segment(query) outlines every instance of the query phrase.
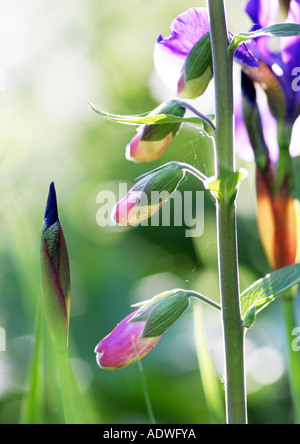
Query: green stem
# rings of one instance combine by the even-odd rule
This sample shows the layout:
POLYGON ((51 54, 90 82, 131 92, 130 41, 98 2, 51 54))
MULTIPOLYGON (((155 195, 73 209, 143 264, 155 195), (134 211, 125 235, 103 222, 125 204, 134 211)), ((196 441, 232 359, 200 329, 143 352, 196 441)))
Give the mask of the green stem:
POLYGON ((178 102, 182 104, 185 108, 189 110, 194 114, 199 117, 204 121, 209 124, 212 128, 213 129, 215 130, 215 127, 213 123, 208 117, 204 115, 196 109, 193 106, 186 102, 181 100, 178 100, 178 102))
MULTIPOLYGON (((235 199, 225 198, 217 201, 217 223, 220 288, 222 307, 223 326, 225 346, 225 359, 226 377, 225 381, 227 424, 247 424, 245 379, 244 356, 244 337, 241 316, 237 248, 236 208, 235 199)), ((211 35, 216 101, 216 175, 219 176, 220 169, 225 169, 231 172, 235 171, 234 143, 233 130, 233 107, 232 56, 228 50, 228 34, 223 0, 208 0, 211 29, 211 35)))
POLYGON ((285 294, 285 296, 281 299, 283 315, 284 316, 285 326, 287 341, 287 346, 289 361, 289 376, 291 395, 293 403, 294 413, 294 420, 296 424, 300 424, 300 352, 293 350, 292 346, 293 332, 297 326, 297 322, 295 314, 296 312, 296 306, 295 308, 296 300, 292 294, 285 294))
POLYGON ((220 386, 214 367, 207 342, 204 325, 205 323, 204 316, 200 302, 195 302, 193 306, 194 324, 194 334, 196 349, 203 389, 204 392, 208 410, 212 424, 223 424, 225 417, 225 411, 221 393, 220 386))
POLYGON ((142 387, 144 395, 146 407, 149 419, 151 424, 155 425, 156 423, 152 407, 148 389, 145 375, 142 364, 140 358, 137 362, 141 377, 142 387))
POLYGON ((182 169, 185 172, 187 172, 191 174, 204 184, 208 179, 209 178, 205 175, 195 167, 189 164, 178 162, 178 164, 182 169))
POLYGON ((77 424, 82 423, 82 417, 79 417, 78 408, 79 407, 75 401, 76 399, 76 386, 71 373, 69 364, 68 355, 68 350, 64 351, 58 351, 56 354, 57 362, 59 373, 61 388, 65 419, 66 424, 77 424))
POLYGON ((197 292, 193 291, 188 291, 188 293, 190 297, 194 297, 203 302, 220 311, 221 311, 221 306, 213 301, 209 299, 197 292))
POLYGON ((38 300, 36 319, 34 352, 30 366, 29 377, 29 390, 25 397, 21 413, 21 424, 42 424, 43 422, 44 405, 43 400, 44 400, 43 377, 43 337, 41 301, 38 300))

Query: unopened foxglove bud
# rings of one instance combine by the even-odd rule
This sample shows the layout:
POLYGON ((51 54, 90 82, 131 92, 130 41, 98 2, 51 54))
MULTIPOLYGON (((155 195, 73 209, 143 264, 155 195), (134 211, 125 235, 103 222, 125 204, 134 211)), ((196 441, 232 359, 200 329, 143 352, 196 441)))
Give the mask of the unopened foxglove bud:
POLYGON ((140 308, 125 318, 113 329, 111 333, 100 342, 95 349, 97 357, 97 362, 100 367, 108 369, 118 369, 133 364, 148 354, 157 344, 160 340, 164 332, 176 321, 189 305, 189 294, 183 290, 172 290, 174 291, 165 292, 156 296, 150 300, 137 304, 140 308))
POLYGON ((125 318, 113 329, 111 333, 100 342, 95 349, 95 353, 97 354, 97 363, 101 368, 112 369, 117 369, 131 365, 148 354, 155 346, 162 337, 146 338, 142 338, 143 331, 146 323, 144 321, 132 323, 130 321, 137 311, 132 313, 125 318))
POLYGON ((42 231, 41 248, 41 265, 42 287, 43 300, 45 315, 51 336, 58 349, 62 350, 66 349, 68 342, 69 319, 70 313, 70 275, 68 255, 64 236, 58 215, 56 194, 53 182, 50 187, 42 231))
POLYGON ((133 323, 142 321, 146 321, 143 333, 143 338, 154 337, 162 335, 181 315, 188 307, 190 302, 191 293, 185 290, 179 289, 175 289, 175 290, 164 292, 145 302, 137 304, 140 307, 130 322, 133 323))
POLYGON ((193 99, 202 95, 207 88, 213 76, 213 67, 211 45, 210 34, 206 33, 201 39, 193 48, 186 58, 178 83, 178 95, 183 98, 193 99))
POLYGON ((150 218, 159 211, 162 206, 169 198, 172 193, 175 192, 185 175, 185 171, 180 163, 176 162, 170 162, 151 172, 145 175, 131 188, 127 194, 114 208, 112 214, 113 221, 121 225, 136 225, 150 218))
MULTIPOLYGON (((181 127, 181 123, 164 123, 160 124, 143 125, 139 128, 137 133, 135 136, 127 146, 126 151, 126 159, 138 162, 144 162, 153 161, 160 157, 165 151, 172 140, 176 135, 181 127)), ((153 116, 163 114, 179 117, 183 117, 186 111, 185 107, 175 100, 172 100, 163 104, 148 115, 153 116)))

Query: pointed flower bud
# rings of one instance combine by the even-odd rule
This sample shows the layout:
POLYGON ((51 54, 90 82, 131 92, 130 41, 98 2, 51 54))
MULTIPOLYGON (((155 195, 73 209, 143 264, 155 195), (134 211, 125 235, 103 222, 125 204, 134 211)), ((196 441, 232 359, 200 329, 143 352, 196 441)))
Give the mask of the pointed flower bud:
POLYGON ((185 171, 181 164, 177 162, 170 162, 145 175, 131 188, 127 194, 114 208, 112 212, 112 218, 114 222, 125 226, 138 224, 150 218, 159 211, 163 204, 168 200, 170 196, 177 188, 185 176, 185 171))
MULTIPOLYGON (((144 125, 139 128, 137 133, 130 143, 127 145, 126 152, 126 159, 138 162, 146 162, 153 161, 160 157, 165 151, 172 140, 176 135, 181 127, 181 123, 167 123, 163 124, 144 125)), ((178 117, 184 117, 186 110, 177 100, 172 100, 163 104, 150 113, 149 116, 163 114, 172 115, 178 117)))
POLYGON ((70 276, 69 263, 66 243, 58 216, 56 195, 54 183, 51 183, 49 193, 44 219, 42 231, 41 248, 41 261, 42 291, 45 314, 51 336, 58 349, 64 350, 67 347, 70 310, 70 276))
POLYGON ((178 95, 183 98, 193 99, 202 95, 207 88, 213 76, 213 67, 211 46, 210 33, 206 33, 192 49, 186 59, 178 83, 178 95))
POLYGON ((100 367, 108 369, 118 369, 133 364, 148 354, 157 344, 160 340, 164 332, 176 321, 189 305, 189 294, 183 290, 176 289, 171 291, 162 293, 147 301, 137 304, 140 308, 129 315, 118 324, 111 333, 100 342, 95 349, 97 356, 97 362, 100 367))

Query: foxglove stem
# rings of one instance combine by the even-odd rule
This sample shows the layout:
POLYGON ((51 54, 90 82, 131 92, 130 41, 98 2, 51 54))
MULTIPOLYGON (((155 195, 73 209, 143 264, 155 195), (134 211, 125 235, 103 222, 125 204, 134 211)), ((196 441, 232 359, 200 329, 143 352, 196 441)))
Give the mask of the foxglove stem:
POLYGON ((178 163, 181 165, 183 171, 189 172, 191 174, 199 180, 204 183, 208 180, 208 177, 206 176, 200 171, 196 168, 191 165, 182 163, 178 163))
POLYGON ((221 306, 213 301, 203 296, 197 292, 193 291, 189 291, 189 296, 194 297, 199 300, 206 303, 207 304, 216 309, 220 311, 221 311, 221 306))
POLYGON ((213 123, 208 117, 204 115, 188 103, 181 100, 178 100, 178 104, 179 103, 184 107, 200 118, 207 123, 215 130, 215 127, 213 123))
MULTIPOLYGON (((244 358, 244 337, 241 318, 239 280, 237 250, 236 206, 235 199, 218 199, 217 204, 217 221, 218 243, 219 273, 224 337, 225 345, 225 362, 226 376, 225 383, 227 424, 247 424, 244 358)), ((218 178, 221 168, 232 172, 235 171, 233 124, 233 105, 232 56, 228 50, 228 36, 224 4, 223 0, 208 0, 211 29, 211 37, 216 100, 216 160, 216 175, 218 178)))

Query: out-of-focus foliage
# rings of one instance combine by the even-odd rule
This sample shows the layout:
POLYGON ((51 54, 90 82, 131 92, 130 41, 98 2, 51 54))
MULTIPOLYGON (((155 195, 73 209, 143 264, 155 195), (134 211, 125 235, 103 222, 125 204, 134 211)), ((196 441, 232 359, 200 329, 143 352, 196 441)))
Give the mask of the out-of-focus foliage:
MULTIPOLYGON (((26 376, 32 351, 35 313, 40 290, 39 248, 44 206, 50 182, 55 182, 61 219, 69 251, 72 283, 72 302, 70 326, 71 348, 71 363, 80 380, 80 391, 89 390, 103 423, 135 423, 148 422, 138 368, 134 365, 118 371, 99 370, 95 360, 94 347, 128 312, 130 305, 166 290, 184 287, 197 290, 218 302, 218 277, 214 206, 210 194, 205 191, 205 231, 199 239, 185 238, 185 227, 161 227, 115 228, 99 227, 96 222, 98 192, 105 190, 118 191, 118 182, 128 182, 128 189, 136 177, 171 160, 190 162, 209 176, 213 173, 213 152, 209 141, 190 128, 183 129, 160 160, 149 164, 134 165, 125 159, 125 147, 135 133, 135 129, 100 119, 87 105, 87 101, 99 104, 106 110, 120 114, 145 113, 173 95, 160 84, 153 71, 152 51, 158 34, 169 35, 169 23, 183 10, 196 4, 190 1, 170 1, 113 0, 109 2, 85 0, 55 0, 51 2, 12 0, 4 4, 0 19, 0 67, 5 74, 5 87, 0 93, 1 120, 0 137, 0 231, 0 326, 6 329, 6 352, 0 352, 0 423, 15 423, 19 421, 22 399, 28 387, 26 376)), ((193 318, 190 308, 165 335, 158 346, 143 362, 156 420, 162 423, 206 423, 210 421, 204 398, 193 339, 193 318)), ((261 316, 247 338, 248 397, 250 421, 258 423, 286 423, 290 421, 291 407, 283 353, 284 339, 277 303, 261 316)), ((240 164, 251 172, 243 183, 239 200, 239 240, 242 290, 268 271, 256 228, 253 165, 240 164)), ((224 373, 220 316, 205 308, 205 319, 210 348, 220 379, 224 373)), ((49 373, 44 383, 47 402, 47 422, 63 421, 59 414, 60 395, 54 376, 49 373)), ((231 31, 238 32, 249 28, 249 24, 235 0, 227 1, 231 31)), ((211 87, 196 104, 206 114, 213 112, 213 93, 211 87)), ((199 183, 192 177, 182 185, 181 190, 199 190, 199 183)))

